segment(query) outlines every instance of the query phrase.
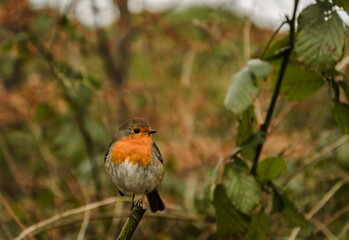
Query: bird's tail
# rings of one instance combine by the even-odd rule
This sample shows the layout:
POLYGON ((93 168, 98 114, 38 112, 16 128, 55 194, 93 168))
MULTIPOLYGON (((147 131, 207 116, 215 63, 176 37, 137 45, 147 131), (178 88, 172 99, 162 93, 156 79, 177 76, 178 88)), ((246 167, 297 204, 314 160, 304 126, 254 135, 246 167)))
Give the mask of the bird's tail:
POLYGON ((150 207, 152 212, 155 212, 159 210, 159 211, 163 211, 165 209, 165 205, 162 200, 159 194, 157 189, 156 189, 151 192, 146 194, 150 207))

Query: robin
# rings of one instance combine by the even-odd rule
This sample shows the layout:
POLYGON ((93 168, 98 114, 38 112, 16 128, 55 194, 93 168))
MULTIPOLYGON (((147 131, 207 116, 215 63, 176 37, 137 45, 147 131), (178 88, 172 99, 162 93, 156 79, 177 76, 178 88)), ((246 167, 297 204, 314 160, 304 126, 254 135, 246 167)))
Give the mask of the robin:
POLYGON ((115 134, 104 159, 106 171, 108 172, 110 178, 116 186, 121 196, 128 194, 132 194, 132 209, 134 205, 134 198, 136 194, 142 194, 142 197, 138 201, 143 202, 146 195, 152 212, 162 211, 166 208, 159 194, 157 189, 164 176, 163 160, 160 152, 157 146, 152 139, 152 134, 156 133, 156 131, 151 129, 150 125, 146 120, 138 118, 128 120, 120 125, 118 132, 115 134))

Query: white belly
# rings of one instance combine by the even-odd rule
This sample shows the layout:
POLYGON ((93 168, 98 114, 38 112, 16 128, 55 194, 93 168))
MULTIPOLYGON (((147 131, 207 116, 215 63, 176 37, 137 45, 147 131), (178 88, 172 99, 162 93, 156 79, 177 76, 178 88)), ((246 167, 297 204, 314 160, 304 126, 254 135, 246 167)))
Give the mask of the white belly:
POLYGON ((163 167, 159 160, 152 157, 152 164, 148 166, 143 166, 129 162, 128 159, 121 163, 116 165, 108 159, 106 163, 106 168, 108 172, 110 177, 118 189, 120 191, 125 194, 130 194, 128 193, 137 194, 143 194, 146 192, 150 192, 158 187, 164 175, 163 171, 163 167), (111 168, 110 165, 114 165, 111 168))

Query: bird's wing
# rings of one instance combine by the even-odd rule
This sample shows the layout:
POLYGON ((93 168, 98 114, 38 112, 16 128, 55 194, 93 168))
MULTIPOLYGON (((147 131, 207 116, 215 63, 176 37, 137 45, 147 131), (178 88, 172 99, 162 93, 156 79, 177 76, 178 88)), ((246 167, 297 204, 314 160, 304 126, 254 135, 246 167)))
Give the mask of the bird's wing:
POLYGON ((108 147, 108 149, 105 155, 104 159, 104 163, 105 163, 108 155, 110 151, 110 149, 113 143, 114 143, 120 138, 116 135, 115 135, 112 140, 108 147))
POLYGON ((155 143, 153 143, 153 147, 155 151, 156 157, 161 161, 159 162, 163 163, 163 158, 162 157, 159 149, 155 143))

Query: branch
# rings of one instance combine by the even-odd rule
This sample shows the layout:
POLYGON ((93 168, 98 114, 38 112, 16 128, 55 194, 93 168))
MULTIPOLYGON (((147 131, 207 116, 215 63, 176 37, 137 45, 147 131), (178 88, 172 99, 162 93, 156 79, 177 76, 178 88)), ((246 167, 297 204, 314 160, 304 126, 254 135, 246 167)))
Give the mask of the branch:
POLYGON ((314 235, 318 233, 318 232, 324 230, 322 229, 326 227, 330 224, 348 212, 349 212, 349 205, 346 205, 344 208, 336 212, 330 216, 330 218, 325 220, 323 224, 315 229, 312 234, 314 235))
MULTIPOLYGON (((268 110, 264 124, 261 125, 260 130, 262 132, 268 132, 269 125, 270 125, 273 114, 275 107, 280 91, 282 83, 287 67, 289 59, 289 58, 294 47, 295 37, 295 27, 296 13, 298 5, 299 0, 295 0, 295 4, 292 19, 287 21, 290 27, 289 42, 289 49, 286 50, 284 54, 282 61, 280 70, 276 84, 275 88, 268 110)), ((264 143, 264 142, 258 145, 257 144, 256 152, 251 169, 251 174, 255 176, 256 176, 256 171, 258 163, 262 150, 264 143)))
POLYGON ((15 239, 15 240, 19 240, 23 239, 30 234, 43 227, 59 220, 66 217, 84 212, 106 205, 114 203, 117 201, 124 201, 116 197, 110 197, 112 198, 108 198, 101 201, 96 202, 77 208, 68 210, 62 213, 60 213, 42 221, 35 224, 27 228, 18 235, 15 239))
POLYGON ((136 203, 129 216, 117 239, 118 240, 130 240, 133 235, 138 225, 147 209, 143 203, 136 203))
MULTIPOLYGON (((306 215, 305 213, 305 217, 308 221, 310 219, 324 206, 333 196, 345 183, 346 182, 342 180, 338 182, 337 182, 315 205, 306 215)), ((292 232, 288 240, 292 240, 296 239, 297 236, 301 229, 301 227, 295 227, 292 232)))
POLYGON ((313 156, 310 160, 305 162, 304 164, 300 166, 296 169, 283 181, 282 185, 285 186, 299 173, 304 170, 304 169, 320 159, 329 153, 341 146, 349 140, 349 136, 346 135, 340 138, 336 141, 328 146, 324 148, 319 152, 313 156))
MULTIPOLYGON (((23 231, 25 228, 25 226, 15 214, 8 203, 7 202, 6 200, 0 192, 0 202, 8 213, 19 226, 23 231)), ((32 240, 34 240, 34 236, 33 238, 32 234, 28 234, 28 238, 32 240)))

